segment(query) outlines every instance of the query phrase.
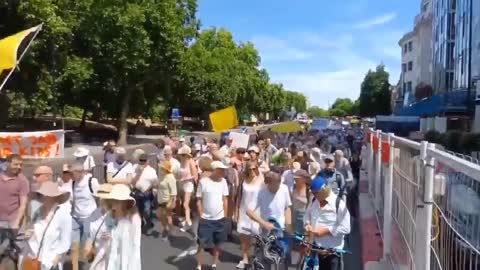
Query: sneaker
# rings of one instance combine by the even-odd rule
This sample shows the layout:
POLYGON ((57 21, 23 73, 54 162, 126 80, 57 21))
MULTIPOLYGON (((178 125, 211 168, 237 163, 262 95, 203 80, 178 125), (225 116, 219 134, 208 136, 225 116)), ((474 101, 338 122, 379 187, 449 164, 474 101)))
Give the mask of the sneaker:
POLYGON ((197 266, 196 269, 197 270, 201 270, 201 266, 197 266))
POLYGON ((168 237, 169 235, 167 231, 163 231, 161 237, 161 241, 166 242, 170 241, 169 240, 168 237))
POLYGON ((192 224, 191 222, 189 223, 185 221, 186 222, 182 222, 182 226, 179 230, 182 232, 186 232, 191 228, 192 224))
POLYGON ((247 264, 247 263, 242 260, 242 261, 239 262, 236 266, 237 269, 245 269, 245 268, 247 264))
POLYGON ((216 264, 212 264, 211 267, 212 270, 216 270, 217 268, 216 264))

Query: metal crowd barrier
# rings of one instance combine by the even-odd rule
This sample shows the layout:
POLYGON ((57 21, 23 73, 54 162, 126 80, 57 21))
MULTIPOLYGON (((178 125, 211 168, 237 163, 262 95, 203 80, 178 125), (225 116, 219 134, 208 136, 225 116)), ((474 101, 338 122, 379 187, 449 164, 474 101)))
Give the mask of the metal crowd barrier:
POLYGON ((384 242, 383 249, 384 260, 391 262, 393 269, 406 269, 427 270, 431 269, 448 270, 480 269, 480 167, 475 160, 463 159, 450 153, 436 149, 434 144, 424 141, 420 143, 378 131, 370 130, 368 134, 367 153, 367 168, 369 180, 369 192, 373 199, 384 242))

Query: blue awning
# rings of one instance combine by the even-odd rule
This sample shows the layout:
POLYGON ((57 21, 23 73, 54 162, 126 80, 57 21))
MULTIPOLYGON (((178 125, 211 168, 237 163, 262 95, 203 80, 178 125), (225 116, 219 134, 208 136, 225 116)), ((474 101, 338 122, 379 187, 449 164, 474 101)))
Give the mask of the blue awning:
POLYGON ((413 103, 408 106, 399 108, 394 112, 394 115, 403 116, 417 116, 421 117, 428 116, 433 116, 445 113, 466 113, 468 109, 468 90, 458 90, 440 94, 434 95, 426 99, 413 103))

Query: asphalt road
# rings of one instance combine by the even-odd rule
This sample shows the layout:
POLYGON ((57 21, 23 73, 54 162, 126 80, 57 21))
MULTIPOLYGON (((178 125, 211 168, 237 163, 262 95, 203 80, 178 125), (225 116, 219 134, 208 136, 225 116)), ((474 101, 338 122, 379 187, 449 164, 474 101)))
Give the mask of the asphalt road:
MULTIPOLYGON (((144 236, 142 240, 142 270, 186 270, 195 269, 196 263, 195 256, 188 252, 194 250, 192 237, 187 233, 181 232, 175 228, 169 242, 163 242, 160 238, 153 236, 144 236)), ((348 255, 344 258, 345 265, 344 270, 361 270, 363 265, 361 260, 360 239, 358 224, 355 221, 349 238, 348 249, 353 253, 348 255)), ((228 242, 224 244, 221 259, 221 263, 217 265, 217 270, 233 270, 242 257, 238 243, 228 242)), ((205 263, 211 263, 211 255, 205 254, 205 263)), ((158 223, 153 231, 160 231, 158 223)), ((202 268, 208 270, 211 268, 206 266, 202 268)), ((296 269, 293 266, 288 269, 296 269)))

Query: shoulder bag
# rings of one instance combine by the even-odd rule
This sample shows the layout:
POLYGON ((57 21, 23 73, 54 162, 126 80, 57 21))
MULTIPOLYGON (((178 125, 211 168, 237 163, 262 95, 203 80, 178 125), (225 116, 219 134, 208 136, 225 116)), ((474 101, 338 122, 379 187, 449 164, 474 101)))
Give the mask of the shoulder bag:
POLYGON ((44 232, 43 233, 40 243, 38 251, 35 258, 31 258, 27 257, 24 258, 22 264, 22 270, 40 270, 41 268, 41 262, 42 261, 38 260, 38 255, 39 257, 42 248, 45 236, 46 233, 58 209, 58 207, 57 207, 54 212, 52 216, 48 222, 44 232))

